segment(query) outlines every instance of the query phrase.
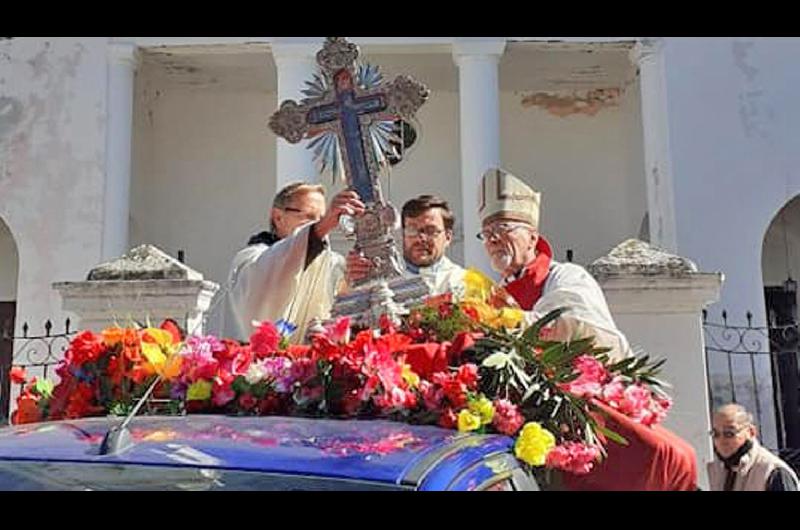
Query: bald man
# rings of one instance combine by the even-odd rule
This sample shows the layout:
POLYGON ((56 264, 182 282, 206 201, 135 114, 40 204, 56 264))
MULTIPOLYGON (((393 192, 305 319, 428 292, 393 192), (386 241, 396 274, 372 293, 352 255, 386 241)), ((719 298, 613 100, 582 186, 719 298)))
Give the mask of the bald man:
POLYGON ((716 459, 708 464, 708 471, 711 490, 720 491, 798 491, 798 477, 788 464, 759 444, 757 437, 757 429, 753 422, 753 416, 739 404, 728 404, 718 408, 713 418, 711 434, 715 450, 716 459))

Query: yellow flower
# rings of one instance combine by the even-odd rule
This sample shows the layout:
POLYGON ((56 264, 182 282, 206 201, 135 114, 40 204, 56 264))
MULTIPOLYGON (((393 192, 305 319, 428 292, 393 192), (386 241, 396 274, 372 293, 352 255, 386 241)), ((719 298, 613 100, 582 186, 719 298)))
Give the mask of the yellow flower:
POLYGON ((464 279, 465 290, 463 295, 464 300, 485 301, 489 298, 494 282, 487 276, 477 269, 470 268, 465 272, 464 279))
POLYGON ((480 417, 481 424, 484 425, 491 423, 494 415, 494 408, 492 402, 484 396, 482 396, 478 399, 472 400, 469 404, 469 411, 480 417))
POLYGON ((199 380, 189 386, 187 390, 186 399, 190 401, 193 400, 206 400, 211 397, 212 389, 212 383, 204 380, 199 380))
POLYGON ((518 458, 532 466, 541 466, 545 464, 547 455, 555 445, 555 438, 553 434, 544 428, 537 422, 529 422, 523 427, 515 444, 515 454, 518 458))
POLYGON ((459 432, 466 432, 478 429, 481 425, 481 417, 466 409, 464 409, 459 412, 458 417, 457 424, 459 432))
POLYGON ((153 368, 154 371, 166 379, 171 379, 179 375, 182 359, 176 354, 180 347, 180 343, 174 343, 172 335, 168 332, 164 330, 156 328, 147 328, 142 331, 141 338, 148 337, 148 341, 142 340, 141 345, 142 354, 153 368))
POLYGON ((499 309, 489 325, 496 328, 503 327, 510 329, 516 328, 524 318, 524 313, 521 309, 517 308, 504 307, 504 308, 499 309))
POLYGON ((404 364, 402 371, 402 377, 411 388, 415 388, 419 385, 420 379, 419 375, 412 370, 410 365, 404 364))

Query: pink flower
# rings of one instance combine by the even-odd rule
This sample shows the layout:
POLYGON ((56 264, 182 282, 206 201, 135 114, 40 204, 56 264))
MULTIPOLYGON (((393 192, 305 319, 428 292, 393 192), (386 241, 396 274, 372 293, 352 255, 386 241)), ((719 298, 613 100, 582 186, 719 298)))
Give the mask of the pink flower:
POLYGON ((294 360, 291 366, 291 378, 295 381, 299 381, 300 383, 304 383, 309 379, 315 375, 316 367, 312 359, 308 358, 299 358, 294 360))
POLYGON ((573 365, 576 371, 580 374, 578 378, 564 385, 561 385, 562 390, 581 398, 588 397, 595 397, 601 395, 603 391, 603 383, 608 379, 609 375, 603 364, 594 357, 589 355, 582 355, 575 359, 573 365))
POLYGON ((325 326, 326 332, 325 336, 333 343, 344 343, 348 342, 350 333, 350 317, 341 317, 332 324, 325 326))
POLYGON ((426 380, 420 380, 419 389, 422 395, 425 407, 429 410, 436 410, 440 408, 444 395, 444 391, 426 380))
POLYGON ((505 399, 499 399, 494 401, 494 407, 493 426, 500 432, 509 435, 514 435, 522 426, 525 420, 519 409, 516 405, 505 399))
POLYGON ((605 385, 602 390, 601 395, 602 400, 604 401, 614 408, 618 408, 620 404, 624 399, 625 384, 620 376, 614 378, 611 382, 605 385))
POLYGON ((600 453, 597 447, 577 442, 568 441, 553 448, 547 455, 546 465, 551 468, 560 469, 572 473, 580 475, 589 473, 592 469, 600 453))
POLYGON ((212 389, 212 401, 215 406, 223 406, 232 401, 236 395, 229 385, 220 384, 216 381, 214 381, 212 389))

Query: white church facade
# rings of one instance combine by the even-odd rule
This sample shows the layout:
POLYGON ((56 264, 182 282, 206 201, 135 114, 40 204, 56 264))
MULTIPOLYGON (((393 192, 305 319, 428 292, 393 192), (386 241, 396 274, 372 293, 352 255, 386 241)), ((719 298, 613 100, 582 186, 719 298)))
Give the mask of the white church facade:
MULTIPOLYGON (((556 258, 588 265, 625 239, 638 238, 695 261, 699 269, 726 275, 719 302, 708 310, 712 319, 725 307, 732 321, 752 310, 755 326, 766 323, 765 286, 781 286, 789 275, 800 276, 800 108, 795 95, 800 84, 800 38, 491 38, 372 37, 351 39, 361 46, 363 60, 380 66, 386 75, 409 74, 430 87, 431 97, 418 113, 418 140, 382 184, 386 196, 395 206, 420 193, 438 193, 450 202, 458 220, 451 258, 487 269, 477 234, 477 185, 484 168, 499 164, 543 192, 542 231, 552 241, 556 258)), ((319 179, 307 149, 280 141, 267 127, 267 120, 282 99, 296 99, 313 70, 322 38, 16 38, 0 40, 0 312, 0 321, 11 316, 17 324, 64 319, 60 297, 50 286, 55 282, 84 279, 91 267, 146 242, 176 256, 181 250, 188 265, 213 281, 224 285, 230 260, 251 234, 266 228, 270 199, 281 185, 295 179, 319 179)), ((772 409, 770 366, 759 359, 760 403, 766 412, 772 409)), ((711 381, 725 370, 709 362, 711 381)), ((337 186, 323 176, 320 181, 331 189, 337 186)))

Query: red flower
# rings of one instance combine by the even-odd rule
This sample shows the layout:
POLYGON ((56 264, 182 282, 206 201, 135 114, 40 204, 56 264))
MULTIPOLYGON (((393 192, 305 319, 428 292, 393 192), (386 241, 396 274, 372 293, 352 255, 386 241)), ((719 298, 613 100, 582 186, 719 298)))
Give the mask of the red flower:
POLYGON ((11 416, 11 423, 15 425, 30 423, 34 423, 42 420, 42 414, 38 406, 40 398, 31 394, 21 394, 17 401, 17 408, 11 416))
POLYGON ((172 337, 172 342, 176 344, 181 342, 183 339, 183 334, 180 327, 175 320, 171 319, 167 319, 161 324, 160 328, 170 333, 172 337))
POLYGON ((444 303, 438 306, 438 313, 440 318, 445 319, 453 315, 453 306, 448 303, 444 303))
POLYGON ((475 345, 475 341, 483 336, 483 334, 479 332, 462 332, 455 336, 452 344, 449 348, 449 357, 451 361, 457 361, 463 352, 471 348, 475 345))
POLYGON ((125 361, 118 356, 112 355, 109 359, 107 369, 107 373, 109 376, 111 381, 115 386, 121 383, 125 376, 125 361))
POLYGON ((12 384, 19 385, 25 384, 27 377, 26 371, 23 367, 15 366, 11 368, 9 375, 12 384))
POLYGON ((451 374, 439 372, 433 375, 433 382, 441 387, 445 397, 451 405, 457 408, 461 408, 467 404, 467 386, 451 374))
POLYGON ((476 308, 472 306, 466 306, 462 308, 463 313, 467 316, 474 322, 480 322, 480 316, 476 308))
POLYGON ((379 328, 383 334, 390 334, 396 332, 396 327, 394 323, 386 314, 382 314, 379 319, 379 328))
POLYGON ((477 388, 478 374, 478 366, 472 363, 467 363, 460 366, 457 373, 457 379, 469 389, 474 390, 477 388))
POLYGON ((95 362, 102 354, 106 348, 102 336, 89 331, 84 331, 77 335, 72 341, 66 355, 70 362, 76 366, 80 366, 87 362, 95 362))
POLYGON ((231 385, 235 378, 231 373, 224 369, 220 369, 217 375, 213 380, 212 391, 212 401, 215 406, 224 406, 235 398, 235 392, 232 390, 231 385))
POLYGON ((453 409, 448 407, 443 410, 438 422, 438 425, 444 428, 451 429, 455 429, 457 426, 458 417, 456 413, 453 409))
POLYGON ((241 408, 248 411, 252 409, 257 405, 258 401, 252 394, 248 393, 243 393, 239 398, 238 403, 241 408))
POLYGON ((280 333, 274 324, 268 321, 263 321, 250 338, 251 349, 256 357, 260 359, 273 355, 278 349, 281 338, 280 333))
POLYGON ((246 373, 250 366, 253 360, 253 352, 249 346, 244 346, 239 348, 231 364, 231 372, 235 375, 242 375, 246 373))
POLYGON ((274 394, 268 394, 258 402, 257 407, 258 414, 263 415, 278 414, 281 410, 283 405, 279 397, 274 394))
POLYGON ((64 418, 69 419, 80 418, 101 412, 103 409, 95 403, 95 392, 93 387, 86 383, 79 383, 73 392, 69 397, 69 401, 64 413, 64 418))

